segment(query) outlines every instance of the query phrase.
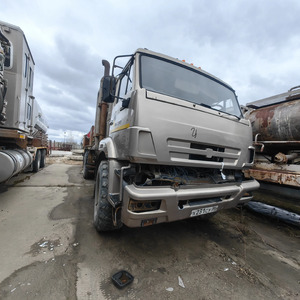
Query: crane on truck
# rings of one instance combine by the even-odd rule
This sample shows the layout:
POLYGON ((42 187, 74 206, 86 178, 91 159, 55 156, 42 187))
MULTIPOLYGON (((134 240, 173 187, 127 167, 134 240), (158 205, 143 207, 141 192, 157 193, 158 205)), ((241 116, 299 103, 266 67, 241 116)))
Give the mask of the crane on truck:
POLYGON ((33 57, 24 34, 19 27, 0 21, 0 183, 5 182, 22 171, 29 170, 36 172, 45 166, 45 159, 47 151, 47 123, 40 107, 33 95, 34 62, 33 57))
POLYGON ((94 205, 94 225, 99 232, 118 229, 124 224, 129 227, 141 227, 166 222, 170 222, 205 215, 209 216, 221 210, 241 205, 251 200, 251 192, 259 187, 257 180, 244 178, 243 170, 253 166, 254 150, 252 143, 252 131, 250 122, 243 117, 234 90, 224 82, 199 68, 180 60, 145 49, 138 49, 134 54, 117 56, 113 62, 111 76, 109 61, 103 61, 105 71, 100 83, 97 101, 95 122, 88 135, 84 136, 84 145, 83 174, 84 178, 96 178, 94 205), (122 63, 127 57, 127 64, 122 63))

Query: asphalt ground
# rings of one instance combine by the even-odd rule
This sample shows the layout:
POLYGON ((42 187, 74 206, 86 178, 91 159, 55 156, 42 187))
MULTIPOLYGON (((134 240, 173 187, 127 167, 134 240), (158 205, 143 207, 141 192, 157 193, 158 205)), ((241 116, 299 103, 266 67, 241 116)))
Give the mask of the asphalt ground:
POLYGON ((0 299, 247 299, 300 299, 300 233, 298 228, 255 214, 244 209, 232 209, 218 213, 208 221, 201 221, 195 218, 178 222, 155 225, 147 228, 123 228, 119 231, 102 234, 97 233, 93 225, 93 199, 94 181, 82 179, 82 168, 79 162, 58 161, 53 161, 37 174, 27 173, 21 174, 0 187, 0 299), (134 276, 133 282, 123 289, 119 289, 113 284, 111 276, 121 270, 125 270, 134 276))

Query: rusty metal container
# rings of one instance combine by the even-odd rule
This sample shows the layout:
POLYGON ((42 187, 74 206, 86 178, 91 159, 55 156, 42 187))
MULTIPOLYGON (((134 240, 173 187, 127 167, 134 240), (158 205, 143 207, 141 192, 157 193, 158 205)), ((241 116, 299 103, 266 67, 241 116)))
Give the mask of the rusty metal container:
POLYGON ((250 112, 248 117, 251 122, 253 129, 253 135, 260 134, 259 140, 266 141, 295 141, 300 140, 300 100, 296 100, 292 101, 286 102, 279 104, 273 105, 257 109, 250 112))
POLYGON ((287 92, 247 104, 247 108, 248 110, 245 115, 251 122, 253 129, 254 138, 259 133, 258 140, 263 141, 300 141, 300 85, 292 88, 287 92))

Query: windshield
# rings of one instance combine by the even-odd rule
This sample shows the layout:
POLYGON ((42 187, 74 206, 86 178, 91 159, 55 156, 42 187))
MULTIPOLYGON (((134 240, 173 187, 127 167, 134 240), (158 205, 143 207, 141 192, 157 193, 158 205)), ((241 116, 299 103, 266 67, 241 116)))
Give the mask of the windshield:
POLYGON ((200 105, 237 116, 239 119, 241 116, 241 112, 234 91, 212 78, 202 73, 175 63, 154 57, 143 55, 141 57, 141 87, 151 91, 156 92, 181 99, 200 105))

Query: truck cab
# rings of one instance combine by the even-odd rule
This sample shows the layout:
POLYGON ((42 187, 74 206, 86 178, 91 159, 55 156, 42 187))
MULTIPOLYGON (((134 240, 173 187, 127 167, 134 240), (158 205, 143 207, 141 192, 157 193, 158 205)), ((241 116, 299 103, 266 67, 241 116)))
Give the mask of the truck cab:
POLYGON ((45 159, 47 151, 47 137, 46 132, 48 127, 47 122, 37 101, 33 95, 33 89, 34 69, 35 63, 30 49, 23 31, 17 26, 0 21, 0 183, 5 182, 22 171, 29 170, 36 172, 41 168, 45 166, 45 159))
POLYGON ((242 115, 234 90, 224 82, 199 68, 182 61, 145 49, 139 49, 132 55, 128 56, 128 61, 124 68, 119 67, 118 59, 124 60, 124 56, 116 57, 113 66, 112 76, 106 76, 102 82, 108 82, 100 88, 99 102, 109 102, 106 124, 106 137, 100 140, 96 150, 98 162, 96 185, 94 222, 98 231, 119 228, 123 223, 131 228, 178 220, 211 213, 245 203, 251 200, 251 191, 258 188, 259 184, 253 179, 245 179, 242 170, 252 167, 254 156, 251 125, 242 115), (103 225, 103 198, 110 206, 111 226, 103 225), (120 73, 114 73, 120 68, 120 73))

